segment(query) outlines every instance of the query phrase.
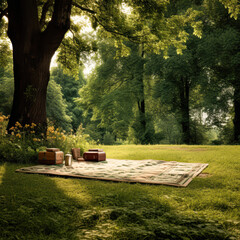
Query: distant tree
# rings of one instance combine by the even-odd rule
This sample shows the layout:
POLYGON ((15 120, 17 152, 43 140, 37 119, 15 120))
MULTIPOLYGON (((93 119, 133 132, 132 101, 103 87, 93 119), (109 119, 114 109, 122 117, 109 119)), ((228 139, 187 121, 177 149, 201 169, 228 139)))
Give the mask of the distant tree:
POLYGON ((239 64, 240 66, 240 19, 236 20, 230 17, 226 9, 217 1, 206 1, 206 11, 208 14, 209 21, 208 28, 208 32, 203 36, 203 40, 200 48, 199 49, 199 53, 202 57, 202 65, 205 69, 207 73, 207 81, 205 85, 206 96, 205 99, 210 104, 206 104, 206 109, 209 113, 209 115, 215 124, 221 125, 221 116, 224 120, 231 111, 231 106, 233 106, 233 117, 234 135, 233 142, 239 142, 240 132, 240 83, 239 79, 240 71, 239 64))
POLYGON ((168 112, 164 112, 161 107, 161 115, 159 115, 155 116, 155 125, 158 132, 156 135, 160 134, 160 139, 161 143, 176 144, 181 144, 182 142, 182 135, 181 126, 177 120, 174 113, 168 112))
POLYGON ((187 43, 187 49, 183 50, 183 54, 181 55, 176 54, 173 48, 169 53, 169 58, 165 59, 159 55, 154 55, 150 58, 147 66, 148 70, 148 74, 155 76, 156 80, 154 94, 156 98, 160 98, 161 104, 168 106, 169 113, 174 113, 176 118, 181 126, 182 130, 182 142, 187 144, 192 143, 193 139, 191 137, 191 110, 194 106, 193 103, 198 96, 193 96, 193 89, 198 86, 201 75, 201 69, 199 65, 199 59, 196 53, 199 40, 195 37, 192 36, 187 43))
POLYGON ((9 62, 9 55, 11 55, 11 52, 9 48, 9 44, 7 42, 3 42, 2 44, 1 42, 0 49, 0 67, 3 68, 7 66, 9 62))
POLYGON ((90 77, 86 86, 81 89, 80 94, 80 98, 78 101, 85 110, 91 112, 91 118, 93 122, 98 122, 98 128, 104 128, 106 132, 108 132, 116 136, 116 137, 126 139, 129 126, 133 114, 132 109, 134 100, 134 91, 132 91, 134 84, 135 83, 131 82, 133 73, 130 71, 130 66, 126 64, 128 57, 120 58, 115 58, 117 49, 114 45, 114 41, 109 41, 108 44, 105 40, 105 43, 99 43, 99 55, 101 58, 100 64, 95 71, 90 77))
POLYGON ((135 114, 135 118, 131 126, 134 131, 133 133, 137 141, 142 144, 153 144, 155 141, 155 133, 151 118, 152 114, 148 111, 147 100, 147 96, 146 87, 148 79, 146 78, 145 69, 146 65, 146 61, 145 57, 146 53, 144 48, 144 44, 142 44, 132 49, 132 56, 136 55, 135 56, 136 60, 131 67, 133 72, 134 77, 133 81, 135 82, 135 87, 137 106, 137 110, 135 114))
POLYGON ((14 85, 14 81, 12 69, 12 64, 9 63, 8 65, 3 68, 4 67, 0 67, 0 108, 0 112, 4 114, 5 115, 10 115, 11 111, 12 103, 13 99, 14 85))
POLYGON ((50 121, 53 122, 55 126, 65 130, 70 131, 72 127, 71 122, 71 117, 67 115, 66 110, 67 112, 67 105, 63 99, 63 95, 61 91, 61 86, 54 81, 55 80, 50 80, 48 85, 47 96, 47 107, 46 105, 47 112, 47 116, 50 121))
POLYGON ((77 130, 77 129, 81 123, 84 123, 84 119, 82 115, 83 114, 82 110, 78 107, 76 101, 75 103, 75 99, 79 97, 79 89, 85 85, 86 84, 86 80, 84 79, 82 71, 79 71, 79 75, 76 78, 67 74, 63 74, 65 73, 60 65, 59 66, 53 69, 51 75, 55 82, 61 86, 61 90, 63 95, 63 99, 66 101, 67 107, 66 111, 67 113, 71 118, 71 124, 73 128, 73 130, 77 130))
POLYGON ((2 29, 1 24, 2 22, 0 21, 0 37, 2 36, 3 39, 0 45, 0 97, 0 112, 1 112, 6 115, 10 115, 11 111, 13 97, 14 87, 13 83, 14 81, 13 77, 11 52, 9 46, 8 42, 6 40, 3 36, 4 34, 5 33, 1 32, 2 29))

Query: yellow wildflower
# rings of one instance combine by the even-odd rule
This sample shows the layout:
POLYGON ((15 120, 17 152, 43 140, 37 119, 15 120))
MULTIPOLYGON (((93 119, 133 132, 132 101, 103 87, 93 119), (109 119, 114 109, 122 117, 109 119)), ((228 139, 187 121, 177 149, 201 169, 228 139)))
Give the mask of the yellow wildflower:
POLYGON ((31 126, 32 129, 37 126, 35 123, 32 123, 31 126))
POLYGON ((14 135, 14 132, 11 132, 11 135, 14 135))
POLYGON ((15 126, 21 128, 23 126, 17 121, 15 124, 15 126))
POLYGON ((17 133, 19 134, 16 134, 16 138, 17 137, 21 138, 21 134, 17 133))
POLYGON ((38 140, 40 143, 41 140, 37 138, 33 138, 33 141, 37 142, 38 140))
POLYGON ((29 132, 33 134, 36 132, 34 131, 29 132))
POLYGON ((0 116, 0 122, 3 122, 4 121, 4 117, 0 116))
POLYGON ((48 131, 49 133, 53 133, 54 132, 54 128, 55 127, 52 126, 48 127, 48 131))
POLYGON ((14 130, 14 128, 13 126, 9 129, 10 131, 14 130))
POLYGON ((31 126, 29 124, 24 124, 26 125, 23 127, 27 128, 31 126))

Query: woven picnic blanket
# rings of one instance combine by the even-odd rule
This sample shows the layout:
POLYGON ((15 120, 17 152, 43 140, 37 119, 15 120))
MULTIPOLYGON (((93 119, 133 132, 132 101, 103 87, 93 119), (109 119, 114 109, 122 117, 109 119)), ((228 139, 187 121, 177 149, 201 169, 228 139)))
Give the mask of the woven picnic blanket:
POLYGON ((187 163, 172 161, 150 160, 127 160, 107 159, 107 161, 97 162, 92 162, 82 161, 80 162, 74 161, 72 166, 58 165, 39 165, 17 169, 16 172, 41 174, 61 176, 69 177, 104 180, 123 182, 155 184, 161 184, 182 187, 186 187, 192 180, 195 177, 203 171, 209 164, 195 163, 187 163))

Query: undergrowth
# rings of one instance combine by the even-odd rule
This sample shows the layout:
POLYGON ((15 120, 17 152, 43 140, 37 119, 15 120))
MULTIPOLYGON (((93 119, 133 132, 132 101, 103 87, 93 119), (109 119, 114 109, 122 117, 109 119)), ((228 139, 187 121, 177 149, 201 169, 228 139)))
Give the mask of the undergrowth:
POLYGON ((6 130, 7 125, 9 116, 5 116, 0 113, 0 162, 31 163, 36 163, 38 156, 38 152, 50 147, 58 148, 66 154, 71 152, 71 148, 80 148, 82 153, 88 148, 89 144, 86 140, 88 136, 83 133, 83 129, 81 124, 75 133, 71 132, 67 133, 58 128, 55 128, 50 122, 49 124, 46 135, 42 134, 36 134, 36 130, 37 126, 35 123, 27 124, 23 126, 18 122, 16 122, 15 126, 11 127, 9 133, 6 130))

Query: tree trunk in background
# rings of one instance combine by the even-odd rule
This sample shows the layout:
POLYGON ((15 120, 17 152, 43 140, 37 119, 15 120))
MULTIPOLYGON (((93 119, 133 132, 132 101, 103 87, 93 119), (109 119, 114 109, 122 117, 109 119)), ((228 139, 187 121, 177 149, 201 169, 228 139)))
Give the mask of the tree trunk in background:
POLYGON ((234 127, 234 142, 236 143, 240 143, 240 82, 238 82, 237 79, 234 88, 234 117, 233 121, 234 127))
POLYGON ((183 135, 182 140, 183 138, 183 143, 188 144, 190 144, 190 120, 189 101, 189 83, 188 79, 184 78, 181 78, 180 95, 180 100, 181 118, 181 123, 183 135))
POLYGON ((140 140, 141 144, 146 144, 145 140, 146 126, 145 108, 145 100, 143 99, 138 101, 138 107, 139 117, 140 129, 141 133, 140 134, 141 136, 139 140, 140 140))
POLYGON ((141 57, 139 69, 138 76, 138 83, 140 87, 139 97, 138 104, 139 120, 141 133, 140 131, 140 139, 141 144, 146 144, 147 142, 147 140, 145 136, 146 134, 146 121, 145 104, 145 100, 144 81, 144 60, 143 62, 144 56, 144 52, 143 45, 139 45, 140 53, 140 57, 141 57))
POLYGON ((34 123, 39 125, 41 131, 46 131, 46 101, 47 87, 49 80, 49 71, 51 59, 61 42, 70 25, 71 0, 56 0, 54 6, 54 11, 51 20, 46 28, 42 33, 39 25, 37 4, 36 0, 8 0, 9 23, 8 30, 8 35, 12 43, 13 49, 14 79, 15 86, 13 104, 10 118, 8 126, 8 131, 17 121, 23 125, 34 123))

